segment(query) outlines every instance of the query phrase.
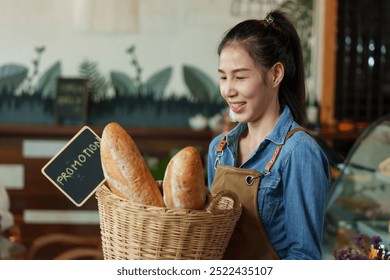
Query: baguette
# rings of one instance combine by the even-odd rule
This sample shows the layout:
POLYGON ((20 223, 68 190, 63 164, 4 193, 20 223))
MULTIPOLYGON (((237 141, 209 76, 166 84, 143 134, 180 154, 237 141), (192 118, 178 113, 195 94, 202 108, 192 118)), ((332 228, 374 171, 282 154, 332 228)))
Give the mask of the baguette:
POLYGON ((139 150, 130 135, 118 124, 114 122, 105 126, 102 134, 100 151, 101 155, 101 160, 103 172, 106 180, 106 184, 113 193, 121 197, 137 203, 156 206, 160 207, 164 207, 163 197, 139 150))
POLYGON ((169 162, 165 171, 163 183, 163 194, 164 202, 167 208, 177 208, 201 210, 205 207, 206 199, 206 189, 204 179, 204 172, 200 156, 195 147, 188 146, 178 152, 169 162))

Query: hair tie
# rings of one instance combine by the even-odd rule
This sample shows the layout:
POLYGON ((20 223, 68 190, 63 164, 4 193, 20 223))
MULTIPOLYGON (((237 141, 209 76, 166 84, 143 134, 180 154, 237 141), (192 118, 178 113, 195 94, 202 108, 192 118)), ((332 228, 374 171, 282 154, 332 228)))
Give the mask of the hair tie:
POLYGON ((266 20, 268 24, 272 24, 274 20, 274 18, 268 13, 265 18, 265 22, 266 20))

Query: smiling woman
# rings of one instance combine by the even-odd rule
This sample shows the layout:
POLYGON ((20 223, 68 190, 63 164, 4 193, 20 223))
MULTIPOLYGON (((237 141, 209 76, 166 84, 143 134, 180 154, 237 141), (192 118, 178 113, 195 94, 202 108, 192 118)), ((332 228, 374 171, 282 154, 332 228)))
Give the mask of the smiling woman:
POLYGON ((238 123, 235 128, 214 138, 210 144, 208 155, 208 183, 212 193, 217 193, 222 190, 230 190, 236 192, 245 210, 237 225, 235 234, 225 254, 225 259, 320 259, 325 203, 330 180, 329 173, 329 166, 326 156, 313 138, 303 131, 306 123, 305 104, 306 97, 304 68, 300 39, 294 27, 283 12, 276 10, 267 14, 264 20, 246 20, 236 25, 226 33, 218 48, 219 59, 220 93, 227 103, 238 123))

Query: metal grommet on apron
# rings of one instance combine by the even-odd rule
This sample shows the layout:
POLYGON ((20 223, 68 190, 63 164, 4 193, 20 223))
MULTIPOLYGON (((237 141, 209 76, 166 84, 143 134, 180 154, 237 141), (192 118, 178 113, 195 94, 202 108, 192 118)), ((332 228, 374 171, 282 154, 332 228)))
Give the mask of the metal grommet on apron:
MULTIPOLYGON (((226 145, 226 140, 223 136, 217 148, 216 171, 211 190, 212 194, 216 194, 223 190, 230 190, 237 194, 242 205, 242 214, 237 224, 229 244, 224 255, 223 259, 265 259, 269 260, 278 259, 280 258, 269 241, 267 234, 263 226, 258 210, 258 204, 257 199, 259 187, 264 174, 255 170, 240 168, 219 164, 220 158, 226 145)), ((277 146, 271 159, 267 164, 265 170, 267 174, 272 168, 282 147, 282 145, 277 146)), ((285 142, 294 133, 299 130, 303 130, 303 128, 297 128, 291 131, 286 135, 285 142)))
POLYGON ((246 175, 245 181, 248 186, 254 185, 253 184, 255 180, 256 179, 262 177, 261 175, 257 176, 248 175, 247 177, 246 175))

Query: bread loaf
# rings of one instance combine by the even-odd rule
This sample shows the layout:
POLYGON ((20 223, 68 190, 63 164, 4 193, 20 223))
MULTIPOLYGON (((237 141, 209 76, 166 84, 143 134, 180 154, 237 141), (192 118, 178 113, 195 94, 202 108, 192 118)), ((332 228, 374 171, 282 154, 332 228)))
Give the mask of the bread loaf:
POLYGON ((103 172, 106 180, 106 184, 114 194, 131 201, 147 205, 163 207, 164 205, 163 197, 139 150, 130 135, 117 123, 109 123, 104 129, 102 134, 100 151, 101 155, 101 160, 103 172))
POLYGON ((195 147, 188 146, 184 148, 175 155, 173 157, 169 162, 165 171, 163 183, 163 196, 165 204, 167 208, 172 208, 195 209, 200 210, 205 207, 206 197, 206 189, 204 179, 204 173, 200 155, 195 147))

